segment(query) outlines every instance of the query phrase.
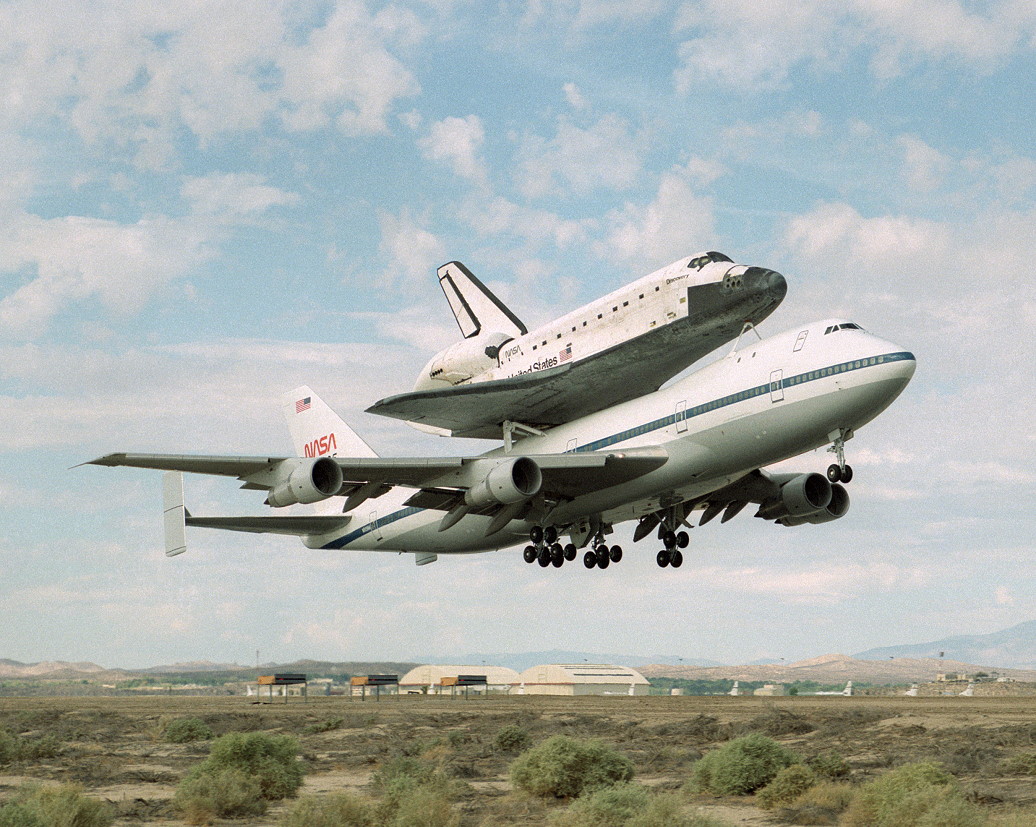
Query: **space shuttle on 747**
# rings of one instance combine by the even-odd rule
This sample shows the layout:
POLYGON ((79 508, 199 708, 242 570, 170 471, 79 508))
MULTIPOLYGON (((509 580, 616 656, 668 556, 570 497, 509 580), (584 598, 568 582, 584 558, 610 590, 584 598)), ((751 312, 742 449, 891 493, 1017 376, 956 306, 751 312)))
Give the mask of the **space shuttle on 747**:
POLYGON ((464 338, 434 356, 420 373, 413 391, 376 402, 367 412, 401 419, 421 429, 456 436, 497 439, 510 427, 550 428, 655 391, 670 378, 720 346, 736 338, 747 324, 756 325, 772 313, 788 291, 784 276, 770 269, 737 264, 720 252, 705 252, 677 261, 532 331, 459 261, 449 262, 438 269, 439 281, 464 338))

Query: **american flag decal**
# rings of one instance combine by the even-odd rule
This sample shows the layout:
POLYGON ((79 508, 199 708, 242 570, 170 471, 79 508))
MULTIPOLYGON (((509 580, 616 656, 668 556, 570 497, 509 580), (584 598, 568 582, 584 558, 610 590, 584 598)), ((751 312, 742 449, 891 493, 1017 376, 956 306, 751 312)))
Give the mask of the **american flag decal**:
POLYGON ((309 410, 311 406, 311 397, 307 397, 296 401, 295 406, 295 410, 296 414, 300 413, 306 410, 309 410))
POLYGON ((572 348, 570 344, 566 348, 559 353, 559 358, 560 362, 564 362, 569 360, 572 356, 572 348))

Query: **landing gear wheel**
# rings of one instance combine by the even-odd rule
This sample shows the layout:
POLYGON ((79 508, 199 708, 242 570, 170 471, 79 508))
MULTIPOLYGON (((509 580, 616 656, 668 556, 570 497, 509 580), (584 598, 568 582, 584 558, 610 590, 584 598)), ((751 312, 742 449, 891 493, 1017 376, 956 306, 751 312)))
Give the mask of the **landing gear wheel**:
POLYGON ((575 560, 577 553, 577 549, 574 544, 568 543, 570 544, 565 545, 563 551, 565 561, 571 561, 575 560))
POLYGON ((549 549, 552 564, 556 567, 560 567, 564 562, 564 553, 560 544, 554 543, 549 549))
POLYGON ((529 537, 532 544, 535 545, 539 545, 543 539, 543 528, 539 526, 533 526, 530 531, 529 537))
POLYGON ((596 567, 597 563, 597 555, 592 551, 588 550, 584 555, 583 560, 584 566, 589 569, 596 567))
POLYGON ((853 476, 853 469, 848 464, 841 469, 841 483, 848 483, 852 480, 853 476))
POLYGON ((599 568, 606 568, 610 561, 608 546, 602 545, 597 546, 595 550, 597 560, 599 568))
POLYGON ((663 532, 662 537, 663 543, 668 550, 676 546, 677 540, 675 532, 667 529, 663 532))
POLYGON ((688 533, 684 531, 680 531, 676 536, 676 546, 681 549, 684 549, 688 547, 690 540, 688 533))
POLYGON ((525 562, 530 564, 536 561, 538 554, 536 548, 532 545, 525 547, 523 554, 523 558, 525 562))
POLYGON ((683 561, 683 554, 678 550, 672 553, 671 557, 670 564, 673 568, 677 568, 681 566, 683 561))
POLYGON ((552 545, 557 542, 558 536, 557 529, 553 526, 547 526, 543 531, 543 539, 546 544, 552 545))
POLYGON ((609 557, 612 563, 617 563, 621 561, 623 554, 622 548, 617 545, 612 546, 609 552, 609 557))
POLYGON ((667 567, 670 563, 670 554, 668 550, 663 549, 658 552, 656 556, 656 561, 659 567, 667 567))
POLYGON ((606 555, 602 558, 598 558, 597 562, 598 568, 603 569, 607 569, 610 563, 610 558, 606 555))
POLYGON ((548 550, 545 548, 538 553, 537 561, 541 567, 547 567, 551 562, 551 556, 548 550))
POLYGON ((827 477, 830 482, 837 483, 843 479, 843 472, 840 466, 836 464, 831 464, 827 470, 827 477))

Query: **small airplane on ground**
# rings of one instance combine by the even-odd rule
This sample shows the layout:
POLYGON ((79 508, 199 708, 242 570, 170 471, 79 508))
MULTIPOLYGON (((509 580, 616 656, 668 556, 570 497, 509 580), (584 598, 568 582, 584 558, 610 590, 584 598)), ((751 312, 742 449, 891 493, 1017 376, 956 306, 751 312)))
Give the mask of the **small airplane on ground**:
POLYGON ((758 506, 755 516, 787 526, 836 520, 848 512, 849 496, 842 484, 853 476, 844 456, 844 443, 889 406, 908 384, 916 368, 914 355, 844 319, 828 319, 751 342, 665 388, 542 431, 530 428, 516 441, 505 431, 504 446, 475 457, 380 458, 307 386, 285 396, 284 407, 297 456, 269 457, 109 454, 89 464, 165 469, 164 499, 167 555, 186 550, 185 525, 247 532, 298 535, 308 548, 412 552, 418 565, 434 562, 438 554, 482 552, 526 543, 524 560, 558 568, 584 548, 584 566, 603 569, 622 559, 622 548, 604 542, 616 523, 636 520, 635 542, 656 530, 664 548, 655 555, 659 567, 681 566, 692 513, 701 510, 701 525, 721 514, 725 523, 751 502, 758 506), (245 488, 265 491, 268 506, 316 504, 317 514, 284 516, 199 517, 184 508, 182 472, 238 477, 245 488), (764 467, 828 444, 837 456, 827 473, 769 473, 764 467))
POLYGON ((668 379, 771 314, 787 294, 787 280, 774 270, 737 264, 720 252, 706 252, 680 260, 532 331, 459 261, 438 268, 439 281, 465 339, 435 355, 420 373, 414 391, 379 400, 367 412, 404 420, 421 430, 444 435, 498 439, 505 423, 514 422, 540 429, 559 425, 657 390, 668 379))

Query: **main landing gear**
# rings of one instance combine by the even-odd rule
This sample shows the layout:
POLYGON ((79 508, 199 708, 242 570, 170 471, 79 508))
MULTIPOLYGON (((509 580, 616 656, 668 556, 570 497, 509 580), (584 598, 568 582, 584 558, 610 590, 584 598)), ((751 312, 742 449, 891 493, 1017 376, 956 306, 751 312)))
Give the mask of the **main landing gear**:
POLYGON ((656 561, 658 566, 664 568, 668 566, 679 568, 683 562, 683 556, 681 549, 687 548, 689 544, 689 536, 686 531, 675 532, 668 528, 662 528, 659 533, 665 547, 656 554, 656 561))
MULTIPOLYGON (((576 559, 578 551, 575 545, 571 543, 563 545, 559 542, 559 536, 556 528, 552 526, 543 527, 535 526, 530 532, 530 545, 526 546, 523 552, 523 558, 528 564, 537 563, 542 567, 552 566, 558 568, 576 559)), ((584 554, 583 561, 585 567, 605 569, 612 563, 618 563, 622 558, 622 548, 616 545, 609 547, 604 543, 603 534, 598 534, 594 539, 591 549, 584 554)))
POLYGON ((556 528, 552 526, 543 527, 534 526, 530 533, 530 540, 533 544, 526 547, 523 552, 523 559, 528 563, 538 562, 541 567, 553 566, 558 569, 567 561, 572 561, 577 557, 577 550, 575 545, 570 543, 563 546, 558 542, 559 536, 556 528))
POLYGON ((831 483, 849 483, 853 477, 853 469, 845 463, 844 443, 854 435, 850 429, 840 429, 832 435, 832 445, 827 451, 835 453, 837 462, 827 468, 827 477, 831 483))

